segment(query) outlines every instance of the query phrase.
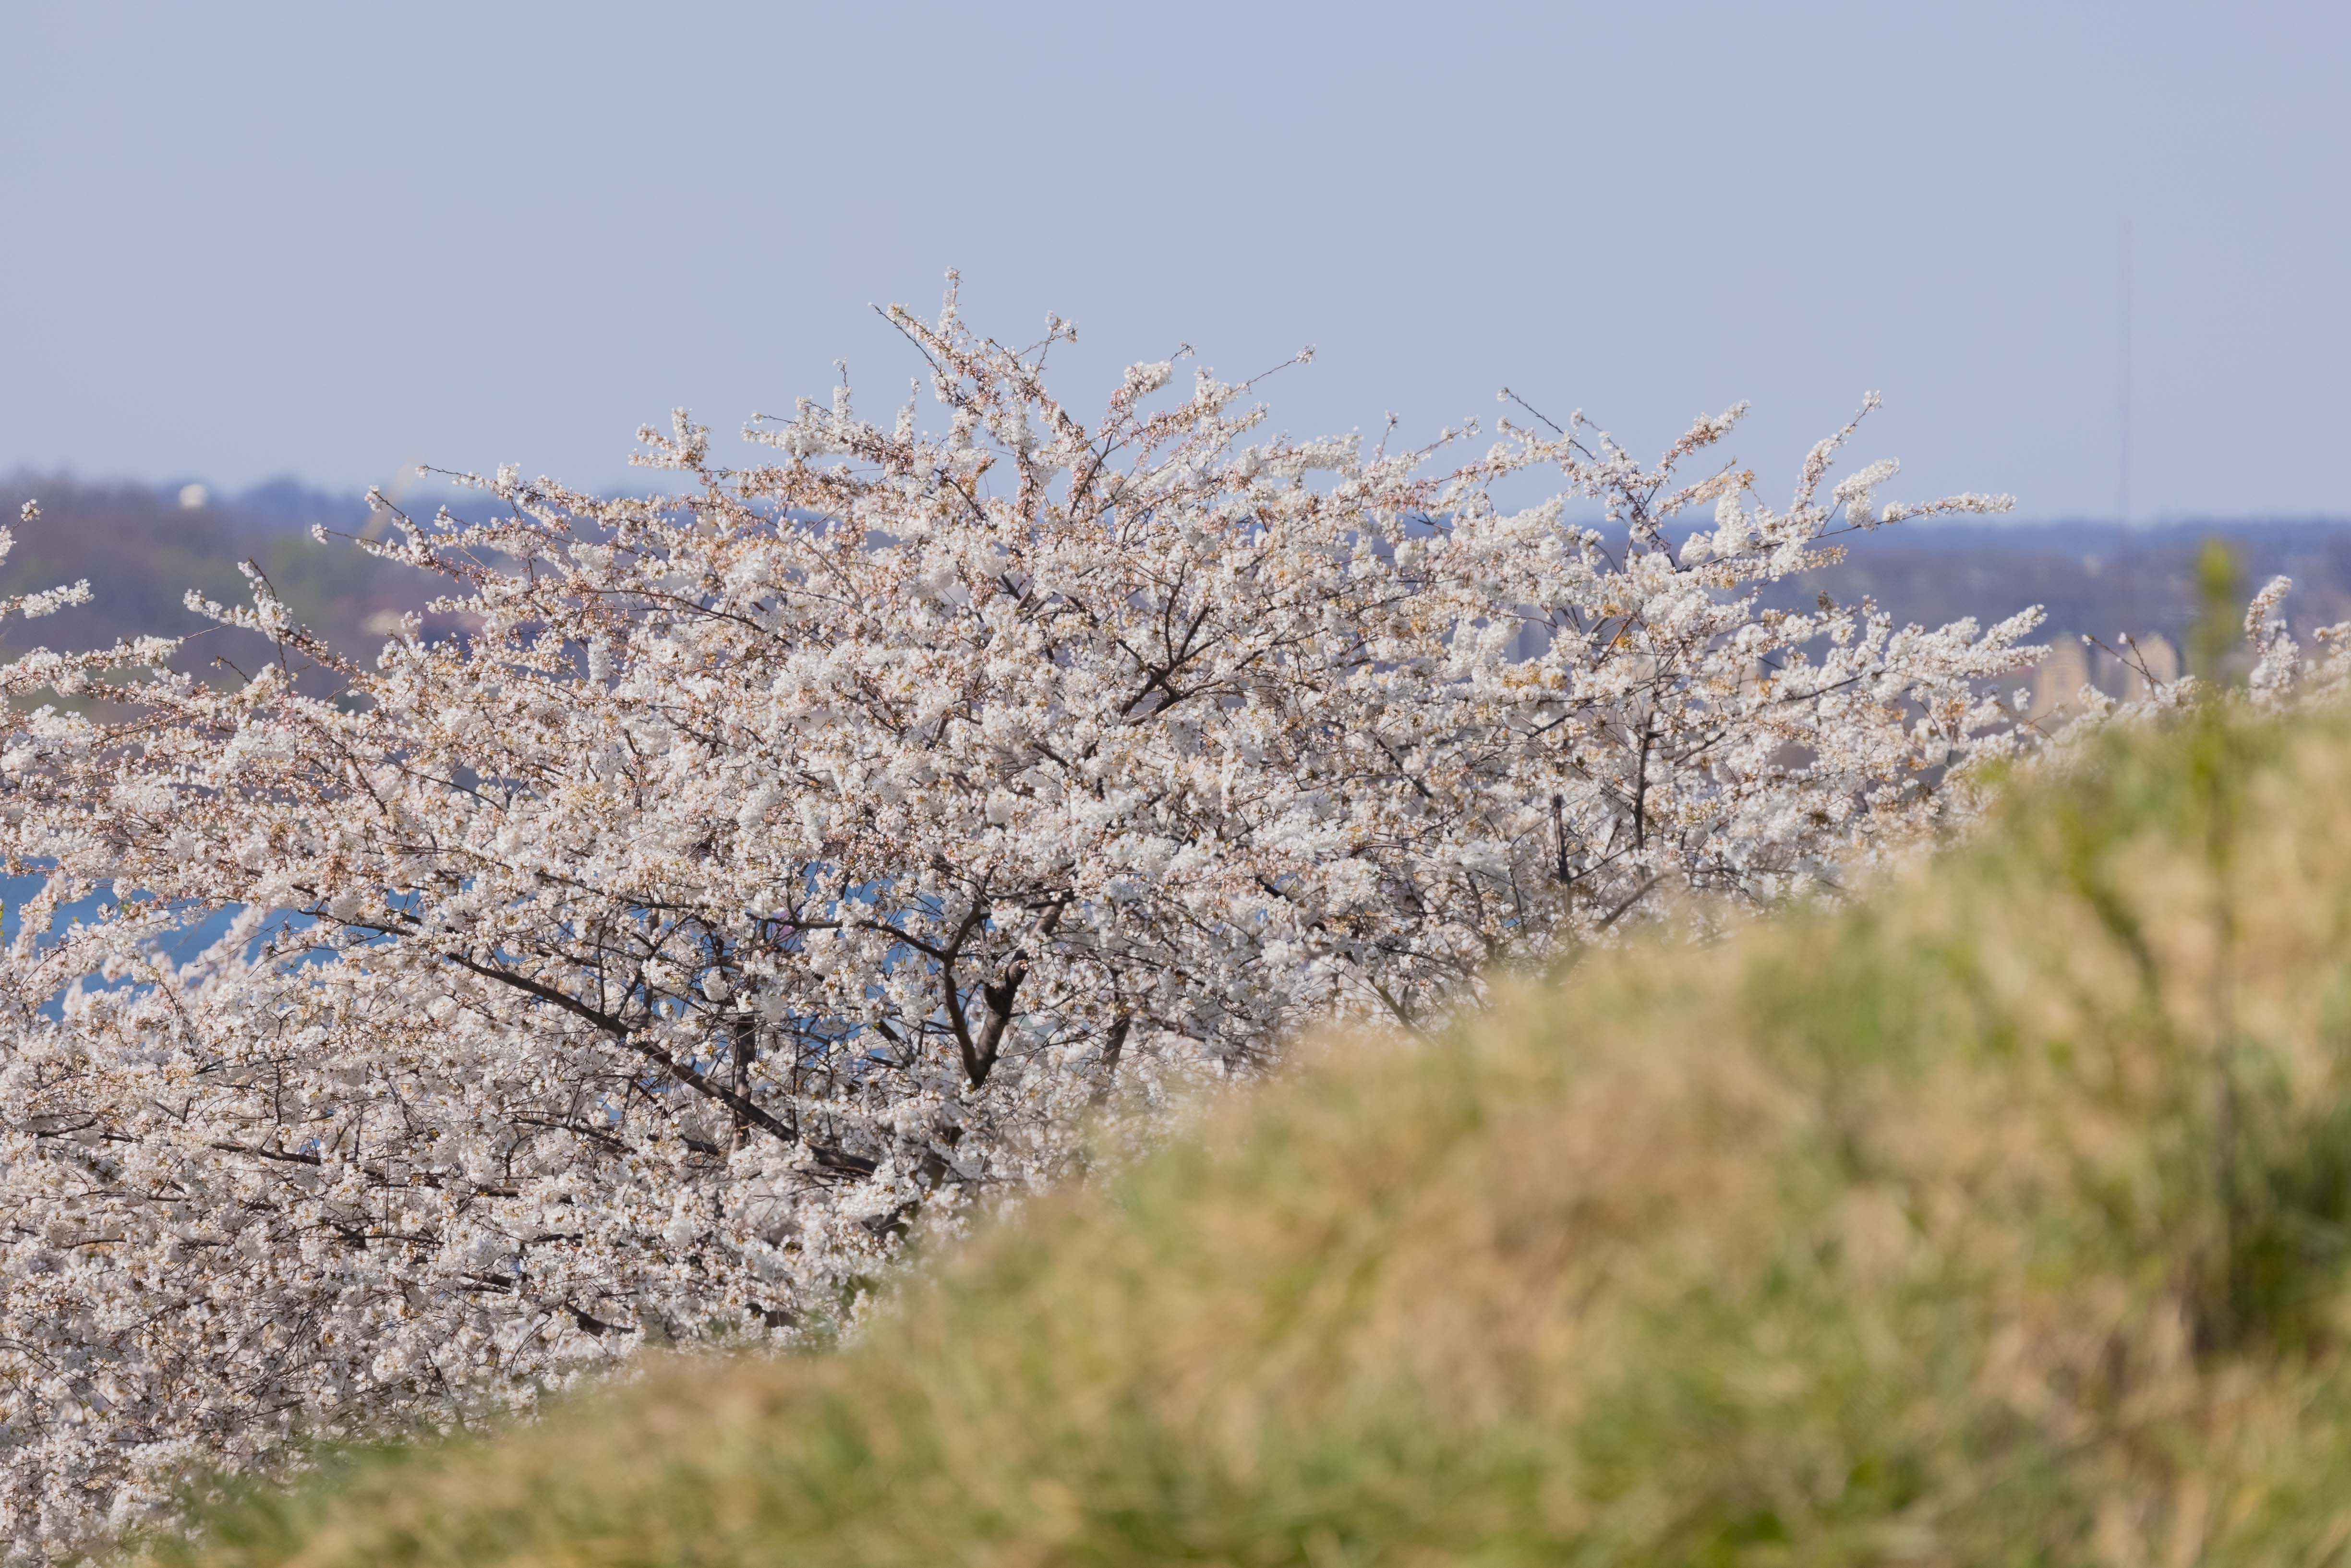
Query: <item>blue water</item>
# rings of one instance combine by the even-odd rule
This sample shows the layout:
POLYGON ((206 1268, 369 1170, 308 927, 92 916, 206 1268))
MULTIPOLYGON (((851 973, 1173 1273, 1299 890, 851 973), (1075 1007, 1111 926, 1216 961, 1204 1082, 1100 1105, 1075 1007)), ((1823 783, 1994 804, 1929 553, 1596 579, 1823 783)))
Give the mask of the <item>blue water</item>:
MULTIPOLYGON (((233 906, 198 917, 192 908, 190 922, 157 942, 154 950, 178 967, 193 961, 224 936, 243 907, 233 906)), ((40 873, 0 877, 0 899, 5 905, 0 912, 0 943, 13 944, 23 928, 24 905, 41 891, 47 879, 40 873)), ((59 906, 39 945, 53 946, 76 921, 91 922, 116 901, 111 884, 106 884, 82 898, 59 906)), ((285 931, 301 929, 314 924, 311 917, 286 910, 265 923, 247 946, 247 956, 256 954, 271 937, 285 931)), ((39 1009, 52 1018, 60 1016, 64 987, 39 1009)), ((114 988, 92 976, 84 977, 85 989, 114 988)))

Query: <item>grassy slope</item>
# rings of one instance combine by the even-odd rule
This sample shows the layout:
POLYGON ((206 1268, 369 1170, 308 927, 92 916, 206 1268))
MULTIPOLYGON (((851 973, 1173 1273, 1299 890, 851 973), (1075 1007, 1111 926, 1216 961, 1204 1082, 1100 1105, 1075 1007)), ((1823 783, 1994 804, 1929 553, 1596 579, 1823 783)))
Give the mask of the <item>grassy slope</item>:
POLYGON ((1847 912, 1761 925, 1719 948, 1596 960, 1569 985, 1526 989, 1447 1049, 1332 1048, 1103 1193, 1064 1193, 926 1273, 852 1351, 778 1363, 680 1363, 500 1438, 356 1458, 306 1490, 256 1499, 214 1519, 209 1548, 154 1547, 204 1563, 1000 1563, 2320 1562, 2351 1542, 2351 1300, 2336 1272, 2351 1197, 2351 727, 2336 721, 2289 732, 2191 725, 2162 743, 2111 752, 2066 787, 2020 789, 1988 838, 1847 912))

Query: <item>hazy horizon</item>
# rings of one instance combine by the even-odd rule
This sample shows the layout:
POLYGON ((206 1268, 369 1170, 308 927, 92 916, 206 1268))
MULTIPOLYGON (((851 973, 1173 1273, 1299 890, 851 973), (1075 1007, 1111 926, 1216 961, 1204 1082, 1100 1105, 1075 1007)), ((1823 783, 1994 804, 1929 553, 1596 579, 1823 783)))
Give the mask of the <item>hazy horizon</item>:
MULTIPOLYGON (((356 510, 365 507, 369 485, 317 483, 290 472, 273 473, 237 486, 221 486, 196 473, 162 475, 100 474, 21 466, 0 473, 0 493, 39 500, 46 487, 60 486, 83 493, 124 489, 191 508, 268 509, 288 527, 308 527, 295 515, 302 507, 317 505, 356 510), (184 494, 191 486, 204 492, 200 501, 189 502, 184 494)), ((2062 528, 2150 538, 2199 529, 2333 528, 2351 527, 2351 505, 2335 511, 2199 513, 2164 517, 2136 517, 2127 523, 2099 514, 2037 514, 2020 507, 2006 514, 1940 516, 1907 520, 1864 537, 1890 540, 1926 534, 1949 538, 2043 528, 2062 528)), ((462 513, 465 498, 484 493, 451 484, 439 473, 418 478, 409 469, 377 486, 405 510, 447 503, 462 513)), ((618 469, 600 484, 590 480, 583 487, 599 494, 673 492, 680 488, 674 476, 647 470, 618 469)), ((1702 517, 1682 518, 1689 528, 1712 526, 1702 517)))

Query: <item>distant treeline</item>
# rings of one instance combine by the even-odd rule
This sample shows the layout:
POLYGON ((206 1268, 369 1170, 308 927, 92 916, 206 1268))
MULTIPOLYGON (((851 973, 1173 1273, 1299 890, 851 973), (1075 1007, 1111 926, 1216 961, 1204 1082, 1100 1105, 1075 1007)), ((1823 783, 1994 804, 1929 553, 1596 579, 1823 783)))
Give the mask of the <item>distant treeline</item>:
POLYGON ((2296 632, 2351 619, 2351 519, 2338 520, 2223 520, 2135 528, 2098 522, 2064 521, 1891 528, 1844 538, 1848 558, 1835 567, 1787 580, 1770 599, 1788 608, 1809 607, 1823 591, 1843 603, 1869 596, 1901 622, 1936 626, 1970 614, 1987 622, 2039 603, 2046 609, 2043 639, 2090 635, 2110 643, 2121 635, 2160 636, 2179 647, 2200 612, 2193 562, 2205 540, 2221 538, 2236 553, 2247 594, 2280 573, 2296 582, 2286 611, 2296 632))
MULTIPOLYGON (((183 666, 198 670, 218 655, 243 668, 260 653, 257 638, 211 627, 182 603, 191 587, 225 603, 242 601, 246 588, 235 563, 252 558, 300 617, 350 653, 371 654, 394 616, 423 608, 440 586, 422 574, 378 561, 346 542, 317 543, 310 526, 357 535, 371 524, 365 500, 277 480, 232 496, 21 475, 0 480, 0 497, 17 543, 0 569, 0 595, 89 579, 97 595, 94 603, 0 629, 0 656, 12 657, 37 644, 85 649, 141 633, 194 635, 183 666), (30 526, 13 522, 22 500, 38 498, 43 516, 30 526)), ((1969 614, 1987 622, 2038 602, 2048 609, 2045 639, 2160 637, 2179 648, 2199 612, 2192 562, 2204 539, 2219 536, 2237 551, 2248 592, 2280 572, 2296 580, 2287 612, 2298 632, 2351 618, 2351 520, 2225 520, 2136 528, 2084 521, 1895 527, 1844 538, 1848 558, 1838 566, 1792 578, 1767 591, 1767 602, 1792 609, 1812 607, 1824 591, 1842 604, 1870 597, 1900 622, 1936 626, 1969 614)))
POLYGON ((242 603, 249 592, 237 563, 251 559, 300 617, 348 653, 371 654, 395 616, 423 608, 438 588, 426 575, 381 561, 342 539, 322 544, 309 534, 315 523, 349 536, 370 526, 370 508, 360 497, 332 495, 278 481, 231 497, 213 498, 193 486, 184 491, 18 474, 0 481, 0 518, 15 534, 15 546, 0 567, 0 594, 14 594, 88 580, 95 601, 41 619, 0 625, 0 657, 16 657, 36 645, 79 651, 143 633, 190 637, 179 666, 202 674, 218 658, 247 673, 268 653, 258 636, 215 626, 184 607, 184 595, 193 589, 221 603, 242 603), (30 523, 17 520, 22 502, 37 498, 41 515, 30 523))

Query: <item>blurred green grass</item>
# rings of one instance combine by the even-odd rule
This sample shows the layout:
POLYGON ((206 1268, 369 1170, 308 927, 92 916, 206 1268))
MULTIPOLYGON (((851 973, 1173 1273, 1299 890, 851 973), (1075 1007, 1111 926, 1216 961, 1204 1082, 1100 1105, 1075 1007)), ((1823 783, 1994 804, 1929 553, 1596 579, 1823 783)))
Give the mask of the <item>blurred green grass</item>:
POLYGON ((1332 1040, 1113 1179, 1048 1197, 916 1270, 846 1349, 774 1360, 660 1359, 642 1377, 493 1436, 341 1454, 293 1490, 246 1489, 209 1504, 197 1534, 141 1542, 149 1561, 193 1564, 1087 1564, 2314 1563, 2351 1545, 2351 1301, 2343 1267, 2351 1228, 2351 724, 2325 715, 2284 727, 2210 706, 2161 733, 2098 742, 2063 777, 2014 781, 1974 841, 1835 910, 1791 911, 1710 946, 1591 955, 1573 975, 1524 982, 1438 1047, 1332 1040))

